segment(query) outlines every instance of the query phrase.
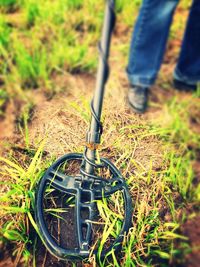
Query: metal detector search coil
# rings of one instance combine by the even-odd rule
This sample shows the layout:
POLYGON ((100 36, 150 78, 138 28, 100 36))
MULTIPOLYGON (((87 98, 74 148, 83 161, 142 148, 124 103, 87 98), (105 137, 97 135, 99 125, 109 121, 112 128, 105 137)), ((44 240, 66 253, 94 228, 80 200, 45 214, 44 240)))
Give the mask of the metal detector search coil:
MULTIPOLYGON (((78 260, 90 257, 91 243, 93 235, 92 224, 97 214, 96 201, 105 197, 107 198, 119 190, 122 195, 124 203, 124 217, 121 229, 116 238, 112 243, 101 252, 100 258, 103 258, 112 250, 116 251, 120 249, 124 236, 128 231, 131 226, 132 214, 132 201, 125 181, 118 169, 107 159, 101 158, 99 163, 97 163, 96 156, 96 149, 98 148, 103 130, 102 124, 100 120, 101 116, 104 92, 106 82, 108 78, 109 68, 107 62, 109 54, 111 35, 114 26, 115 18, 114 10, 115 4, 115 0, 108 0, 106 6, 102 36, 101 42, 99 44, 99 63, 97 77, 96 87, 93 100, 91 103, 91 122, 87 137, 85 150, 83 154, 74 153, 68 154, 58 159, 55 163, 51 165, 42 178, 39 183, 36 196, 35 215, 37 224, 44 243, 49 252, 60 259, 67 260, 78 260), (49 186, 60 192, 75 196, 75 214, 74 218, 77 241, 78 245, 74 248, 67 249, 58 244, 51 235, 47 226, 45 219, 44 204, 45 192, 49 186), (73 175, 66 174, 61 167, 68 164, 73 161, 77 162, 80 171, 79 174, 73 175), (97 170, 109 170, 110 174, 109 180, 102 177, 104 175, 97 175, 97 170), (82 212, 87 210, 87 218, 82 217, 82 212)), ((93 251, 96 256, 98 253, 98 248, 93 251)))

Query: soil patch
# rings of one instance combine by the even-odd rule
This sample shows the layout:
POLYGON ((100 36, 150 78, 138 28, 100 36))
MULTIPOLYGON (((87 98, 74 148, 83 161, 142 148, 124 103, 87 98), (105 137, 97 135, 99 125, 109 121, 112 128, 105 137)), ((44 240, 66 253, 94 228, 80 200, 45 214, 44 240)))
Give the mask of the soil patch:
POLYGON ((7 141, 11 140, 14 134, 15 130, 15 126, 16 110, 13 102, 11 100, 7 105, 5 110, 4 119, 3 117, 0 121, 0 154, 3 150, 3 143, 5 143, 7 141))
POLYGON ((200 215, 188 221, 182 226, 182 233, 189 238, 189 242, 191 246, 191 251, 186 257, 186 264, 183 266, 192 267, 199 267, 200 259, 200 219, 200 215))

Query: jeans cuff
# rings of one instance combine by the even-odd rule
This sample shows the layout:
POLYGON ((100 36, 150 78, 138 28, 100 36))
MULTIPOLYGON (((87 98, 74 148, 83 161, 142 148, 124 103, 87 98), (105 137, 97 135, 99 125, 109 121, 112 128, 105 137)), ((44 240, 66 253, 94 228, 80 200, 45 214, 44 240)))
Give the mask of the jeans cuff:
POLYGON ((179 68, 176 68, 173 74, 173 78, 177 80, 185 83, 189 85, 195 85, 200 82, 200 77, 189 77, 185 75, 182 74, 178 69, 179 68))
POLYGON ((130 74, 127 72, 128 79, 131 85, 136 86, 147 87, 151 87, 154 83, 156 78, 152 78, 142 77, 138 75, 133 74, 135 75, 130 74))

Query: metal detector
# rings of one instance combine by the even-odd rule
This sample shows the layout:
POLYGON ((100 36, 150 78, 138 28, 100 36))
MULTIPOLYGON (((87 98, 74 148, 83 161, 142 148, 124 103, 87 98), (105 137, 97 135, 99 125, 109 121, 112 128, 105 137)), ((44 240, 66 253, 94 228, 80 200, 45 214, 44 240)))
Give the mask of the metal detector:
MULTIPOLYGON (((94 93, 94 97, 91 103, 91 121, 89 129, 87 133, 86 144, 85 150, 83 154, 73 153, 67 154, 56 161, 46 172, 39 183, 36 198, 35 212, 37 224, 44 243, 49 252, 60 259, 67 260, 78 260, 88 258, 90 254, 93 241, 93 228, 92 223, 95 219, 97 215, 96 201, 104 198, 108 198, 113 194, 120 190, 124 203, 124 217, 121 224, 121 228, 115 239, 105 248, 101 252, 100 258, 104 258, 112 250, 116 251, 120 249, 124 236, 128 231, 131 226, 132 216, 132 201, 125 181, 118 169, 107 159, 103 158, 97 164, 96 153, 103 130, 101 119, 102 108, 105 85, 109 75, 108 59, 110 46, 111 36, 115 22, 115 15, 114 11, 115 5, 115 0, 107 0, 104 21, 102 36, 99 46, 99 62, 97 75, 96 88, 94 93), (49 229, 45 220, 45 213, 43 204, 47 188, 50 187, 65 194, 74 196, 74 208, 75 210, 73 219, 75 224, 75 232, 77 239, 77 243, 76 247, 70 248, 65 248, 57 242, 50 233, 49 229), (74 160, 79 166, 79 173, 75 175, 71 174, 65 174, 63 166, 67 165, 74 160), (106 178, 102 175, 97 175, 109 169, 110 177, 106 178), (82 216, 85 211, 87 216, 82 216)), ((98 248, 93 250, 93 254, 98 254, 98 248)))

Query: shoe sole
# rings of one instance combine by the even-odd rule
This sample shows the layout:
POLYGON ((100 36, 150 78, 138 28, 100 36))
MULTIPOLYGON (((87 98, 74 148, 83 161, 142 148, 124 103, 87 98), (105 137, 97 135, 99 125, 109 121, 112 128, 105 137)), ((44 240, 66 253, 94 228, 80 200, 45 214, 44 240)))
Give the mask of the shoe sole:
POLYGON ((144 114, 147 108, 146 106, 144 109, 139 109, 134 106, 129 102, 128 98, 127 97, 126 101, 128 105, 134 113, 140 114, 144 114))

